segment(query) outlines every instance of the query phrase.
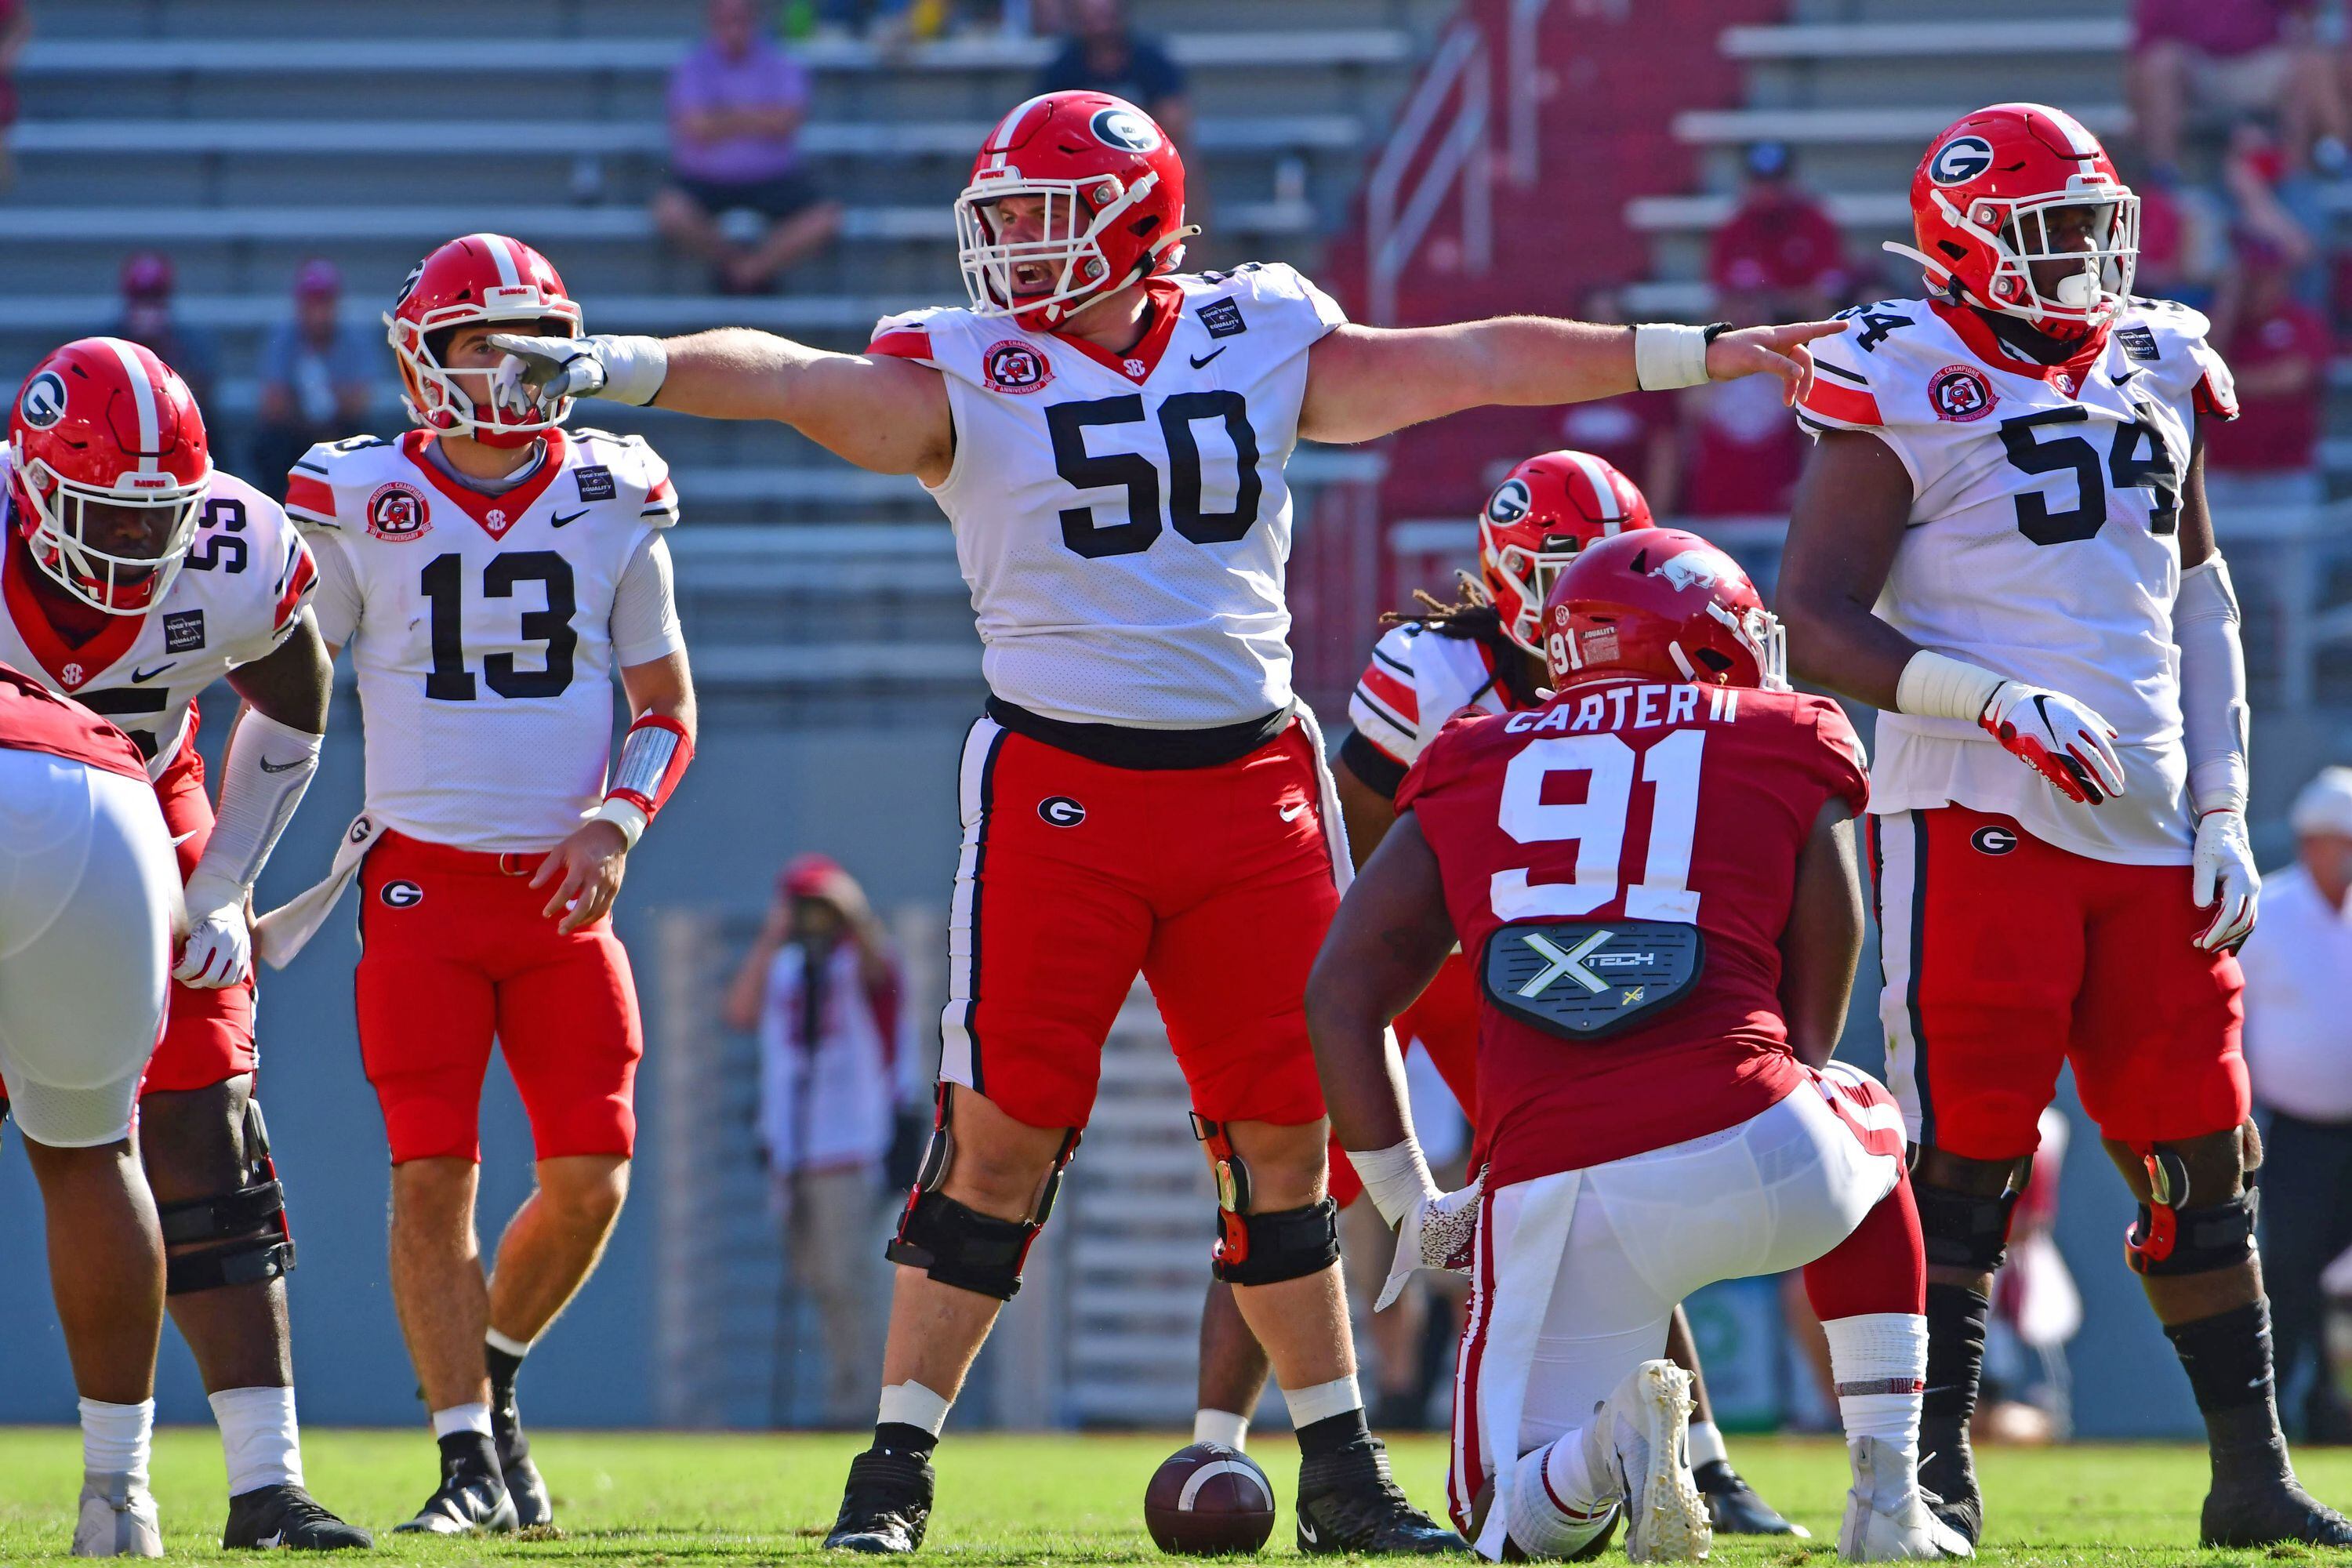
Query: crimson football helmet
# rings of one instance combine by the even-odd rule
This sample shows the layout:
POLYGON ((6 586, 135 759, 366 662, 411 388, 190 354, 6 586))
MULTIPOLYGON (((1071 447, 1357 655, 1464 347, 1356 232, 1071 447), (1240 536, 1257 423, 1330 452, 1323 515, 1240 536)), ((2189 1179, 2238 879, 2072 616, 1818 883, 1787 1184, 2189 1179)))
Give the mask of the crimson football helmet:
POLYGON ((1556 579, 1587 544, 1626 530, 1654 527, 1650 508, 1639 489, 1613 465, 1591 454, 1564 449, 1540 454, 1517 464, 1492 493, 1478 521, 1481 568, 1486 591, 1509 639, 1530 654, 1543 655, 1543 605, 1556 579))
POLYGON ((433 251, 410 273, 384 321, 403 381, 403 400, 414 423, 432 431, 464 433, 489 446, 522 446, 568 419, 572 398, 541 403, 525 389, 512 395, 528 401, 503 405, 492 392, 493 368, 454 369, 442 365, 434 338, 448 329, 477 322, 520 322, 519 331, 575 338, 583 333, 583 314, 550 262, 534 248, 505 236, 478 232, 446 243, 433 251))
POLYGON ((2130 294, 2138 254, 2139 205, 2097 139, 2070 114, 2043 105, 2018 102, 1992 105, 1964 117, 1934 139, 1914 174, 1910 196, 1917 248, 1888 241, 1886 248, 1923 263, 1930 287, 2025 321, 2046 334, 2063 340, 2087 338, 2119 314, 2130 294), (2067 263, 2072 268, 2046 292, 2036 283, 2034 267, 2049 263, 2067 263))
POLYGON ((1727 554, 1695 533, 1656 527, 1601 540, 1581 552, 1556 583, 1544 608, 1547 660, 1555 688, 1597 679, 1631 676, 1710 685, 1788 689, 1784 632, 1744 571, 1727 554))
POLYGON ((11 414, 9 495, 17 528, 37 565, 79 601, 113 616, 142 616, 163 597, 187 556, 213 470, 203 418, 185 382, 145 346, 114 337, 89 337, 68 343, 39 362, 21 387, 11 414), (143 525, 145 550, 121 526, 133 516, 143 525))
POLYGON ((1167 133, 1146 112, 1120 98, 1096 91, 1063 91, 1033 97, 1011 111, 991 132, 954 205, 961 265, 972 311, 983 317, 1011 317, 1030 331, 1050 331, 1089 304, 1140 279, 1173 269, 1181 260, 1183 240, 1199 230, 1184 226, 1184 169, 1167 133), (1043 198, 1043 221, 1036 237, 1009 239, 995 204, 1014 196, 1043 198))

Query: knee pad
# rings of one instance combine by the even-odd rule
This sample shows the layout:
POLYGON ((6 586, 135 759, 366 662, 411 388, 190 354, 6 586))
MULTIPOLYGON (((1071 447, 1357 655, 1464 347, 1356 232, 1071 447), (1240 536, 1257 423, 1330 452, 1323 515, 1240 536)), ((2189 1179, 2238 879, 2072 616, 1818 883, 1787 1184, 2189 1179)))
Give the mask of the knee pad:
POLYGON ((2168 1149, 2141 1151, 2149 1176, 2152 1201, 2139 1205, 2137 1218, 2125 1235, 2127 1265, 2136 1272, 2147 1276, 2178 1276, 2221 1270, 2242 1262, 2252 1254, 2259 1199, 2258 1188, 2247 1187, 2221 1203, 2196 1207, 2186 1206, 2190 1194, 2185 1163, 2168 1149))
POLYGON ((1305 1207, 1259 1214, 1247 1212, 1252 1191, 1247 1168, 1234 1148, 1223 1124, 1193 1114, 1195 1136, 1210 1148, 1218 1200, 1218 1235, 1212 1252, 1213 1275, 1217 1280, 1236 1285, 1266 1285, 1318 1273, 1338 1260, 1337 1202, 1329 1196, 1305 1207))
POLYGON ((1922 1183, 1914 1176, 1913 1192, 1920 1220, 1925 1261, 1931 1266, 1964 1268, 1981 1272, 1996 1272, 2003 1261, 2012 1213, 2021 1193, 2014 1188, 1997 1196, 1969 1194, 1922 1183))
POLYGON ((247 1183, 226 1193, 157 1207, 163 1237, 169 1247, 197 1247, 202 1250, 167 1254, 166 1294, 178 1295, 280 1279, 295 1266, 296 1251, 286 1213, 282 1184, 277 1178, 260 1107, 249 1098, 246 1103, 245 1149, 247 1183))
POLYGON ((1025 1220, 1005 1220, 982 1214, 940 1191, 953 1158, 950 1090, 940 1085, 933 1132, 921 1171, 885 1255, 890 1262, 923 1269, 930 1279, 953 1287, 1008 1301, 1018 1293, 1026 1254, 1049 1217, 1063 1174, 1081 1136, 1075 1128, 1066 1134, 1025 1220))

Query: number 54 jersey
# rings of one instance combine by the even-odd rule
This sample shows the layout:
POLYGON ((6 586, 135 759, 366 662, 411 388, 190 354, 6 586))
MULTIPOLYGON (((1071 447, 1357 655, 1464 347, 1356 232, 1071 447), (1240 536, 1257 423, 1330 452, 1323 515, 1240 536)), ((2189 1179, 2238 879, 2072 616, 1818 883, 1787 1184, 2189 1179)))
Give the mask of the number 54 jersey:
POLYGON ((612 669, 664 657, 684 646, 670 604, 668 557, 656 531, 676 521, 677 505, 664 462, 638 437, 553 429, 540 464, 516 489, 490 497, 457 484, 424 454, 424 431, 388 443, 369 437, 314 447, 291 471, 287 510, 303 524, 320 556, 319 622, 328 643, 352 647, 366 731, 366 809, 375 826, 432 843, 506 854, 546 851, 592 815, 603 796, 613 730, 612 669))
POLYGON ((2198 416, 2236 417, 2233 385, 2198 312, 2167 302, 2137 299, 2104 336, 2070 363, 2045 367, 2011 353, 1971 310, 1913 299, 1849 310, 1847 332, 1812 344, 1818 375, 1797 412, 1808 429, 1869 430, 1894 450, 1912 479, 1913 507, 1875 614, 1922 646, 2084 701, 2116 728, 2126 793, 2095 807, 2068 802, 1971 722, 1884 712, 1878 721, 1872 810, 1884 814, 1956 805, 2013 817, 2036 837, 2081 856, 2120 864, 2187 864, 2193 841, 2171 611, 2179 579, 2179 513, 2198 416))

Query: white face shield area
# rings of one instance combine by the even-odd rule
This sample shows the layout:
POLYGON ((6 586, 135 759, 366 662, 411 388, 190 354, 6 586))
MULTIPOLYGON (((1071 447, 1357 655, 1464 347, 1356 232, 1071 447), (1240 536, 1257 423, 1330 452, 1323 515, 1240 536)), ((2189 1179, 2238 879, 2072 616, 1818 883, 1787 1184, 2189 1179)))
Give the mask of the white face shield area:
POLYGON ((79 601, 111 616, 140 616, 160 601, 178 574, 190 549, 208 478, 184 486, 164 474, 126 474, 112 489, 65 479, 42 461, 26 464, 17 499, 29 504, 36 521, 30 542, 36 563, 79 601))
POLYGON ((1107 292, 1129 279, 1111 278, 1111 267, 1099 237, 1149 192, 1157 175, 1149 175, 1128 190, 1114 177, 1106 175, 1080 181, 1033 180, 1003 175, 973 184, 961 194, 955 205, 960 264, 971 310, 982 317, 1003 317, 1042 310, 1055 322, 1073 312, 1060 308, 1107 292), (1034 226, 1026 211, 1006 212, 1002 204, 1024 198, 1042 204, 1034 226))
POLYGON ((488 317, 474 311, 429 313, 420 324, 386 315, 387 333, 402 374, 404 399, 414 423, 436 430, 453 430, 473 435, 535 435, 560 426, 569 419, 572 399, 541 402, 537 392, 516 381, 501 392, 496 382, 498 362, 480 367, 445 367, 430 345, 433 334, 463 325, 488 324, 520 332, 578 336, 583 321, 576 310, 534 309, 527 316, 488 317))
POLYGON ((2120 312, 2132 290, 2139 243, 2139 199, 2122 185, 2099 184, 2007 204, 1980 200, 1954 220, 1990 247, 1997 258, 1992 281, 1998 296, 2003 280, 2013 280, 2005 294, 1987 303, 2037 322, 2076 322, 2096 326, 2120 312))
POLYGON ((1542 611, 1559 577, 1577 559, 1576 551, 1536 551, 1512 543, 1496 549, 1492 558, 1496 571, 1518 587, 1519 604, 1515 614, 1506 619, 1503 629, 1514 643, 1530 653, 1543 653, 1542 611))

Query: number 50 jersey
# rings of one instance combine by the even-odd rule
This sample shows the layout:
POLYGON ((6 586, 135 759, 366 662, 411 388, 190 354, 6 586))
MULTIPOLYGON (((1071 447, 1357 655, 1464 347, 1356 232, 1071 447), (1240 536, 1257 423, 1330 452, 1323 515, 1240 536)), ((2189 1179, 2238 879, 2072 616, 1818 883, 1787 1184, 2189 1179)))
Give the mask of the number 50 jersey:
POLYGON ((1152 729, 1202 729, 1263 719, 1292 700, 1284 570, 1291 542, 1291 501, 1284 469, 1296 443, 1310 346, 1346 319, 1335 301, 1287 265, 1255 263, 1234 271, 1150 279, 1153 315, 1142 340, 1125 356, 961 309, 927 310, 883 320, 868 353, 911 359, 944 373, 956 434, 954 465, 932 494, 951 522, 984 647, 983 677, 997 698, 1056 721, 1152 729))
POLYGON ((594 811, 603 795, 613 729, 612 669, 660 658, 684 646, 669 601, 667 553, 655 531, 675 521, 677 505, 663 462, 639 437, 551 430, 541 465, 516 489, 488 497, 457 485, 425 457, 420 430, 392 443, 368 437, 313 447, 291 473, 287 509, 307 530, 320 558, 319 622, 328 642, 351 644, 366 728, 366 810, 376 825, 432 843, 499 853, 546 851, 594 811), (647 615, 628 601, 651 595, 661 611, 647 615))
POLYGON ((2116 729, 2127 791, 2095 807, 2068 802, 1970 722, 1884 712, 1878 721, 1872 809, 1886 814, 1956 804, 2014 817, 2037 837, 2076 854, 2119 864, 2187 864, 2192 839, 2171 609, 2179 581, 2179 513, 2198 415, 2235 418, 2232 384, 2198 312, 2166 302, 2135 299, 2103 339, 2072 363, 2044 367, 2010 353, 1972 310, 1916 299, 1847 310, 1848 331, 1813 344, 1818 374, 1798 414, 1809 429, 1868 430, 1887 443, 1911 475, 1913 507, 1875 614, 1922 646, 2087 702, 2116 729))

